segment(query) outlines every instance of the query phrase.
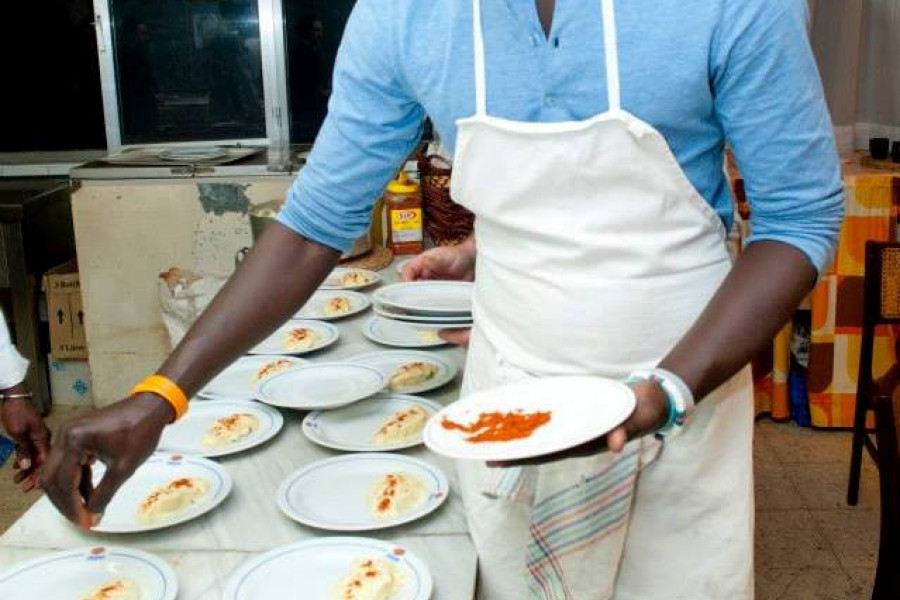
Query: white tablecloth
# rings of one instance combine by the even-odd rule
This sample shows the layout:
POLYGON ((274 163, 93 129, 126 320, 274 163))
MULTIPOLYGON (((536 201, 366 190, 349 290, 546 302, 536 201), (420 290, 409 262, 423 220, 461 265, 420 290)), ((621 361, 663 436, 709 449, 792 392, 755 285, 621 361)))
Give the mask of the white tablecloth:
MULTIPOLYGON (((303 412, 284 411, 285 427, 276 438, 261 448, 220 460, 234 480, 234 489, 223 505, 204 517, 177 527, 153 533, 128 535, 86 534, 66 522, 45 498, 41 499, 0 538, 0 571, 54 550, 101 544, 130 546, 154 553, 166 560, 175 568, 180 584, 179 600, 219 600, 230 573, 241 563, 257 553, 300 540, 332 534, 303 526, 290 520, 280 512, 275 501, 276 489, 289 473, 316 460, 339 454, 312 444, 301 432, 303 412)), ((401 544, 429 563, 435 582, 434 600, 470 600, 474 593, 476 556, 468 534, 461 501, 454 492, 456 476, 452 462, 420 448, 404 452, 441 467, 451 481, 451 496, 441 509, 429 517, 405 526, 377 532, 369 536, 401 544)), ((368 312, 337 322, 342 337, 337 344, 319 353, 306 357, 316 361, 340 359, 381 348, 363 337, 361 327, 373 314, 368 312)), ((442 404, 452 402, 458 395, 460 375, 456 381, 439 390, 423 395, 442 404)), ((435 350, 462 368, 465 353, 458 348, 442 347, 435 350)), ((388 283, 397 279, 394 268, 390 267, 380 272, 388 283)))

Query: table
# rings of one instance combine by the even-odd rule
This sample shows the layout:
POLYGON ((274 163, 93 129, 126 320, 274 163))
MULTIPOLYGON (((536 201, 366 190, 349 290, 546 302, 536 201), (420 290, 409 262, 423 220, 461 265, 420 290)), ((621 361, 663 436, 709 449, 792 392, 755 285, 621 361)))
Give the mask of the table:
MULTIPOLYGON (((224 504, 206 516, 168 530, 136 535, 85 534, 65 521, 45 497, 40 500, 0 538, 0 564, 12 566, 55 550, 100 544, 130 546, 156 554, 173 566, 179 578, 179 600, 217 600, 221 598, 230 573, 240 564, 261 552, 296 541, 333 534, 305 527, 285 517, 276 506, 275 497, 278 486, 289 473, 310 462, 340 454, 310 443, 301 431, 302 412, 284 410, 285 426, 278 436, 263 447, 220 460, 235 481, 234 490, 224 504)), ((363 535, 401 544, 420 556, 430 567, 435 580, 434 600, 470 600, 474 594, 477 559, 469 537, 462 502, 455 492, 451 496, 441 509, 429 517, 404 526, 363 535)), ((374 314, 370 311, 335 323, 341 332, 341 339, 332 347, 308 357, 315 361, 337 360, 381 348, 363 337, 362 326, 374 314)), ((458 487, 453 461, 433 454, 421 446, 403 453, 436 464, 448 475, 452 491, 458 487)), ((458 394, 461 373, 455 381, 440 389, 423 395, 443 405, 454 401, 458 394)), ((442 347, 434 350, 462 369, 465 353, 460 348, 442 347)), ((398 279, 395 268, 389 267, 381 272, 388 283, 398 279)))

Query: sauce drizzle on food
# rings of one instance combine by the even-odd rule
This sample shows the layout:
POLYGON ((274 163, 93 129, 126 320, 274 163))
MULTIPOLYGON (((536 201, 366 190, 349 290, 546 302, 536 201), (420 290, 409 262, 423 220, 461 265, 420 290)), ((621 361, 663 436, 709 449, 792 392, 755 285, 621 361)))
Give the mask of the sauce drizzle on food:
POLYGON ((539 428, 550 422, 552 414, 548 411, 543 411, 527 413, 521 411, 501 412, 482 412, 475 422, 467 425, 460 424, 444 417, 440 423, 443 428, 449 430, 457 430, 471 435, 465 439, 472 443, 501 442, 510 441, 528 438, 539 428))

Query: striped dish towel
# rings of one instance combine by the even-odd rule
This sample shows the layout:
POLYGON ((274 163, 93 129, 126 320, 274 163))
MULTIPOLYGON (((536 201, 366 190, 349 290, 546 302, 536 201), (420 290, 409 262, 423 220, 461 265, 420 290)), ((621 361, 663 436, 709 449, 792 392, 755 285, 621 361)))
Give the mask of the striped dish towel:
POLYGON ((519 467, 496 469, 483 493, 488 497, 530 502, 532 506, 530 541, 527 545, 525 559, 530 578, 528 584, 531 598, 538 600, 604 600, 612 597, 616 576, 624 547, 636 479, 643 462, 642 443, 638 441, 631 443, 623 453, 616 455, 608 453, 586 458, 572 459, 539 467, 519 467))

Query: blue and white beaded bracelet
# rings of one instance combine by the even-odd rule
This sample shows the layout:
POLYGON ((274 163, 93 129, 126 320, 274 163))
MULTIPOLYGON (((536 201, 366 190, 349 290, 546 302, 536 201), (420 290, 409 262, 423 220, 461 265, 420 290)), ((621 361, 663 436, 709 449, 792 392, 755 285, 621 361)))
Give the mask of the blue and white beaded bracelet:
POLYGON ((628 378, 628 382, 647 381, 653 381, 659 385, 666 395, 669 407, 667 422, 655 432, 658 437, 665 437, 676 432, 682 428, 695 407, 695 403, 692 392, 680 377, 665 369, 657 368, 656 369, 635 371, 628 378))

